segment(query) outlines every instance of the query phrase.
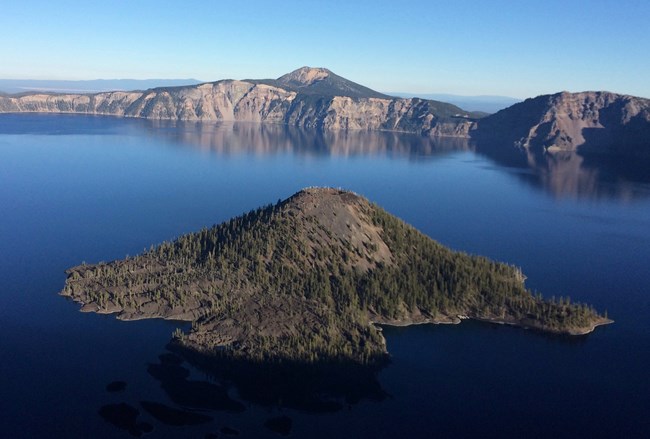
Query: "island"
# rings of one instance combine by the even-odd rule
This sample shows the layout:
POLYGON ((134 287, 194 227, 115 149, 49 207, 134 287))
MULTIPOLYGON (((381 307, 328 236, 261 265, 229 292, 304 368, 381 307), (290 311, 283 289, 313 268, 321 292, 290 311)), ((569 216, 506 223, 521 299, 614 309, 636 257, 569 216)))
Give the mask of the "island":
POLYGON ((573 303, 567 298, 547 300, 525 288, 525 277, 517 267, 447 248, 354 192, 330 188, 306 188, 284 200, 257 209, 223 223, 150 248, 141 255, 107 263, 83 264, 69 269, 62 295, 82 304, 82 312, 111 313, 124 320, 159 318, 192 321, 190 332, 176 330, 171 344, 206 357, 225 357, 257 362, 298 362, 342 361, 371 364, 386 360, 387 348, 379 325, 406 325, 424 323, 457 323, 466 318, 524 327, 559 334, 587 334, 599 325, 613 322, 586 304, 573 303))

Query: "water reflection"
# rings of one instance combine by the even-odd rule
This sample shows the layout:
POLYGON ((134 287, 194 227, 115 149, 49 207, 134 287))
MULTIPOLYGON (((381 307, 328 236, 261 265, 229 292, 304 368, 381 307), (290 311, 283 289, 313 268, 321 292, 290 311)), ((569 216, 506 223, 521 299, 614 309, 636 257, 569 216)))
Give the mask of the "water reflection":
POLYGON ((117 134, 126 128, 132 133, 143 133, 185 148, 192 148, 218 155, 249 154, 263 156, 282 154, 293 154, 301 156, 383 157, 421 161, 444 156, 460 151, 473 151, 515 174, 520 180, 556 197, 571 198, 609 198, 624 201, 650 196, 650 159, 629 159, 571 153, 547 154, 543 152, 516 149, 509 144, 454 138, 429 138, 415 134, 372 131, 326 131, 303 129, 285 125, 246 123, 202 123, 75 115, 17 114, 0 117, 0 132, 6 134, 18 133, 77 134, 117 134))
POLYGON ((585 198, 589 199, 610 198, 626 201, 650 195, 650 160, 620 158, 595 155, 583 155, 573 152, 562 152, 551 154, 489 144, 474 143, 474 150, 498 164, 519 171, 514 173, 523 181, 547 192, 556 197, 569 198, 585 198))
POLYGON ((210 152, 226 155, 245 154, 266 155, 284 153, 315 156, 363 156, 378 155, 419 159, 452 152, 471 149, 468 140, 460 138, 432 139, 415 134, 375 131, 324 131, 304 129, 283 125, 244 123, 201 123, 162 121, 146 121, 146 126, 152 135, 165 137, 168 141, 210 152))
POLYGON ((615 198, 624 201, 650 195, 650 161, 609 158, 602 156, 585 156, 575 153, 563 153, 549 154, 518 149, 500 144, 470 141, 462 138, 443 138, 433 139, 414 134, 370 131, 327 131, 309 130, 283 125, 244 123, 203 123, 160 121, 143 121, 143 125, 151 135, 163 138, 175 144, 221 155, 251 154, 256 155, 294 154, 304 156, 377 156, 421 161, 460 151, 473 151, 514 173, 523 181, 556 197, 589 198, 615 198))

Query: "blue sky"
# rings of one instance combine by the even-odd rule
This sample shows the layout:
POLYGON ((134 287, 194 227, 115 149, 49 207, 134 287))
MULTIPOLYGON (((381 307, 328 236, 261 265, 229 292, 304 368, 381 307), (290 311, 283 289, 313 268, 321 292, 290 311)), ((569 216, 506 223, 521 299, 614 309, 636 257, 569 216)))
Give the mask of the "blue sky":
POLYGON ((0 4, 0 79, 195 78, 208 81, 229 78, 274 78, 304 65, 327 67, 339 75, 381 91, 394 92, 508 95, 521 98, 560 91, 606 90, 650 98, 650 0, 586 1, 569 0, 524 1, 336 1, 219 1, 113 0, 109 2, 5 0, 0 4))

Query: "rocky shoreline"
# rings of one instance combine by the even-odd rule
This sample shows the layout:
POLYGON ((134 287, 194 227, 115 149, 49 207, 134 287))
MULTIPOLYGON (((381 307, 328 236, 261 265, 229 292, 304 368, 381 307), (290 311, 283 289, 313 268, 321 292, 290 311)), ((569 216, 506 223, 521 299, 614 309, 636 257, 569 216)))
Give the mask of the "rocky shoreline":
POLYGON ((575 336, 586 335, 594 332, 597 327, 615 323, 614 320, 603 318, 599 321, 586 328, 580 329, 573 329, 565 331, 555 331, 551 328, 546 329, 538 326, 530 325, 520 321, 508 321, 501 319, 493 319, 477 317, 472 317, 465 315, 458 315, 456 316, 447 316, 444 318, 427 318, 420 320, 402 320, 396 321, 384 320, 378 321, 372 320, 371 323, 378 326, 405 327, 430 324, 435 325, 456 325, 462 323, 463 320, 473 320, 491 324, 506 325, 520 328, 540 331, 548 333, 554 333, 558 335, 564 335, 575 336))

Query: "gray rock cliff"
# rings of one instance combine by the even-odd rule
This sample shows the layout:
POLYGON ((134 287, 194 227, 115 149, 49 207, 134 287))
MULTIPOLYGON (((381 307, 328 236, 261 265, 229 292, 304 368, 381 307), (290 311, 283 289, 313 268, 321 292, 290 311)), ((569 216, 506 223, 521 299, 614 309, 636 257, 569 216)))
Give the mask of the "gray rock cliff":
POLYGON ((482 144, 491 143, 496 147, 506 148, 515 146, 535 153, 567 151, 577 151, 581 153, 593 153, 621 155, 650 156, 650 100, 636 97, 605 92, 591 92, 573 93, 563 92, 552 95, 539 96, 511 106, 479 121, 472 131, 471 136, 482 144))
POLYGON ((107 92, 91 94, 54 94, 40 93, 0 96, 0 112, 35 112, 96 114, 164 120, 203 121, 237 121, 275 123, 329 130, 383 130, 412 132, 433 136, 467 137, 472 124, 472 114, 450 104, 419 99, 403 99, 386 96, 340 77, 326 69, 304 67, 274 80, 227 80, 190 86, 161 88, 130 92, 107 92))
POLYGON ((178 121, 231 121, 271 123, 328 131, 361 130, 407 132, 430 136, 473 138, 480 150, 497 149, 503 153, 514 154, 519 148, 536 155, 564 151, 650 157, 650 100, 606 92, 559 93, 531 98, 486 117, 482 114, 467 112, 452 104, 417 98, 398 98, 385 95, 343 78, 324 68, 303 67, 276 79, 250 80, 225 80, 188 86, 155 88, 144 91, 123 92, 119 91, 88 94, 68 94, 34 93, 0 96, 0 112, 35 112, 92 114, 178 121))

